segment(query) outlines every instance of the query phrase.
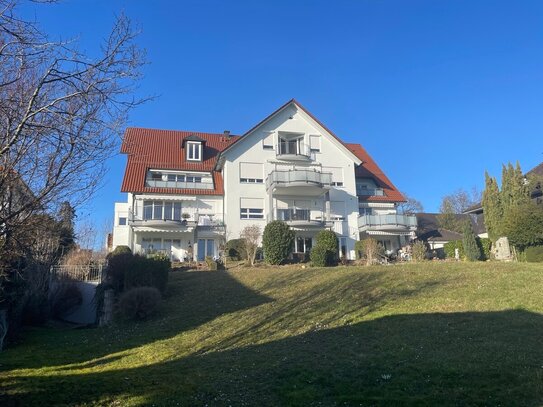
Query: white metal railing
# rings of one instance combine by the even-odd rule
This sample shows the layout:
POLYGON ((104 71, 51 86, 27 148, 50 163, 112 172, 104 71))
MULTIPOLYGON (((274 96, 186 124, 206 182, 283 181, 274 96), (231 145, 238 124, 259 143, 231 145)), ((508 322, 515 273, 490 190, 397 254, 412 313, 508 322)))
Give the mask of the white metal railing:
POLYGON ((270 187, 274 184, 282 184, 287 185, 291 183, 301 183, 312 184, 322 186, 330 186, 332 182, 332 173, 324 173, 312 170, 305 170, 297 169, 295 170, 289 170, 285 171, 275 170, 270 173, 266 179, 266 188, 270 187))
POLYGON ((384 196, 384 192, 383 188, 364 188, 357 186, 357 195, 364 196, 384 196))
POLYGON ((150 187, 163 188, 186 189, 202 189, 206 190, 215 188, 212 179, 207 182, 192 182, 168 181, 152 179, 147 178, 146 181, 146 186, 150 187))
POLYGON ((103 269, 103 265, 60 265, 52 266, 50 270, 52 277, 58 279, 69 279, 79 281, 98 282, 99 284, 102 280, 103 269))
POLYGON ((296 140, 280 140, 279 144, 276 147, 276 156, 289 155, 302 156, 308 158, 311 156, 311 151, 310 146, 300 141, 296 140))
POLYGON ((412 215, 386 214, 380 215, 363 215, 359 217, 359 227, 384 226, 402 226, 410 228, 413 228, 417 226, 417 221, 416 216, 412 215))

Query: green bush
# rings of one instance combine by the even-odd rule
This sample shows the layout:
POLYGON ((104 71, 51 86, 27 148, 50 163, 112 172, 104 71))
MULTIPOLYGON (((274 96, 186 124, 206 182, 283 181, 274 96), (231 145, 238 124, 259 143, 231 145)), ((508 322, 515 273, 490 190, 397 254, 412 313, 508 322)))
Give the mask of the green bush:
POLYGON ((504 214, 503 227, 504 234, 508 237, 510 244, 516 247, 522 251, 527 247, 543 245, 543 208, 539 205, 530 202, 526 204, 516 206, 511 208, 504 214))
POLYGON ((151 287, 137 287, 127 291, 121 295, 117 307, 118 314, 121 318, 129 320, 143 320, 149 317, 156 311, 161 299, 161 295, 158 289, 151 287))
POLYGON ((316 243, 315 247, 321 247, 325 249, 326 253, 326 266, 333 266, 337 265, 338 261, 339 241, 336 235, 333 231, 329 230, 323 230, 317 234, 315 239, 316 243))
POLYGON ((459 249, 459 253, 460 259, 464 258, 464 249, 462 240, 454 240, 456 241, 451 241, 446 243, 443 248, 446 256, 447 258, 454 259, 455 257, 455 249, 457 248, 459 249))
POLYGON ((466 256, 466 261, 477 261, 481 259, 482 254, 479 246, 477 242, 477 237, 474 232, 472 226, 471 222, 467 221, 463 223, 463 242, 464 252, 466 256))
POLYGON ((165 292, 168 280, 168 276, 171 268, 171 264, 169 260, 164 258, 148 258, 137 255, 133 256, 133 257, 130 269, 126 270, 124 276, 124 290, 129 290, 136 287, 148 286, 157 288, 161 293, 165 292))
POLYGON ((525 252, 525 257, 527 262, 543 262, 543 246, 539 245, 541 246, 531 246, 525 249, 524 254, 525 252))
POLYGON ((134 262, 134 257, 130 249, 126 246, 118 246, 114 251, 108 254, 107 259, 107 268, 105 274, 105 283, 112 287, 117 294, 124 290, 125 273, 130 270, 134 262))
POLYGON ((233 239, 229 240, 226 244, 226 256, 233 260, 247 260, 247 255, 245 249, 245 240, 240 238, 241 239, 233 239))
POLYGON ((60 283, 53 291, 50 298, 52 316, 56 318, 61 318, 69 313, 82 304, 83 300, 82 294, 81 292, 75 283, 60 283))
POLYGON ((492 241, 488 238, 481 238, 477 237, 477 243, 481 252, 482 256, 481 255, 481 260, 490 260, 491 258, 491 253, 492 241))
POLYGON ((263 234, 262 239, 264 255, 265 260, 270 264, 280 264, 284 262, 292 252, 294 244, 295 234, 285 222, 279 221, 272 221, 266 225, 263 234))
POLYGON ((320 267, 324 267, 331 266, 337 264, 337 254, 329 249, 322 245, 317 245, 311 249, 310 254, 310 259, 313 266, 320 267))

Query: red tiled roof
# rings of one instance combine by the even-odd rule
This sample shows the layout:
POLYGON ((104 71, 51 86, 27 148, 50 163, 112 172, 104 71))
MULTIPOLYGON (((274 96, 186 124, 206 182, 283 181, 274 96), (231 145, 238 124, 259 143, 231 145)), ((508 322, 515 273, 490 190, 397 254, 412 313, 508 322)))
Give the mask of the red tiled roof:
POLYGON ((128 155, 128 161, 121 189, 122 192, 143 193, 153 193, 199 195, 224 195, 224 186, 222 176, 219 172, 213 171, 219 153, 239 139, 239 136, 227 136, 223 134, 165 130, 138 128, 127 128, 120 152, 128 155), (145 182, 146 173, 149 168, 159 169, 196 171, 213 173, 214 185, 214 190, 164 188, 146 187, 145 182), (192 135, 196 136, 206 141, 204 149, 203 161, 199 162, 187 161, 185 151, 181 148, 183 139, 192 135))
POLYGON ((404 202, 406 201, 405 197, 401 194, 363 147, 359 144, 347 143, 346 145, 363 163, 356 168, 355 173, 356 177, 373 178, 377 185, 384 190, 384 196, 369 196, 366 200, 370 202, 404 202))

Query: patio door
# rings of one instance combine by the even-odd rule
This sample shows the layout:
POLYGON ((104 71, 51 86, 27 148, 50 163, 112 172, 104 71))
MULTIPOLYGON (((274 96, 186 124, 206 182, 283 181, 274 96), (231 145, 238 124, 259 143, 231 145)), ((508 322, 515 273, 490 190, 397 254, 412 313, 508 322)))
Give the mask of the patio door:
POLYGON ((204 261, 206 256, 214 257, 215 255, 215 243, 213 239, 198 239, 197 258, 198 261, 204 261))

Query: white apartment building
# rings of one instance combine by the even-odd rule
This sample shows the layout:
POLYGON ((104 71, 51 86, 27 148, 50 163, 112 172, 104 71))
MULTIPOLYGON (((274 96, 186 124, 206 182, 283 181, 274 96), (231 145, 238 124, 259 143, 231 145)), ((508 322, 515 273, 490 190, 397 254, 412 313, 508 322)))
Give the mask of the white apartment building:
POLYGON ((397 204, 405 200, 360 144, 344 143, 295 100, 291 100, 241 136, 223 134, 131 128, 127 129, 121 151, 129 156, 121 190, 128 195, 127 202, 115 203, 113 246, 127 245, 135 252, 165 251, 173 260, 202 260, 207 256, 217 256, 225 240, 237 238, 247 225, 259 225, 262 231, 269 220, 281 220, 287 222, 296 234, 294 253, 306 253, 310 251, 317 233, 324 229, 332 229, 340 239, 341 255, 354 260, 354 242, 371 235, 381 242, 388 251, 395 251, 410 241, 416 228, 416 217, 396 214, 397 204))

